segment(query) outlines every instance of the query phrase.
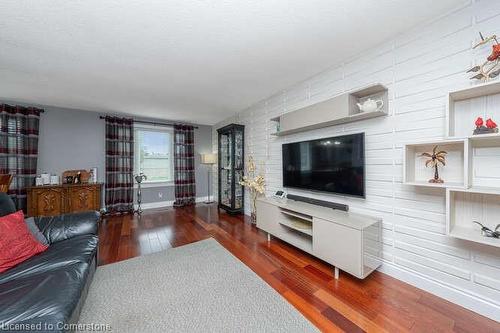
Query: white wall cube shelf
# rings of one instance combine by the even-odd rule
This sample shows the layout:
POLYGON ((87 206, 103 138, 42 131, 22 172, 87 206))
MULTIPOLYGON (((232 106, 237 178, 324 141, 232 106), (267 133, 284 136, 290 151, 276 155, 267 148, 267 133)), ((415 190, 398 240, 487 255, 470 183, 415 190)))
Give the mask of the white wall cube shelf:
POLYGON ((500 224, 500 190, 492 189, 481 189, 477 188, 465 189, 447 189, 446 199, 447 234, 452 237, 492 246, 496 247, 500 247, 500 239, 482 236, 480 226, 472 222, 477 221, 493 230, 495 229, 496 225, 500 224))
POLYGON ((470 157, 471 161, 471 176, 470 174, 471 181, 470 183, 471 187, 481 187, 496 188, 500 189, 500 135, 496 134, 487 134, 485 135, 479 135, 470 137, 469 139, 471 143, 470 157))
POLYGON ((470 142, 466 139, 455 139, 453 140, 446 140, 414 143, 404 145, 403 168, 403 183, 409 185, 446 188, 450 187, 457 188, 468 188, 470 179, 469 174, 470 161, 469 156, 470 142), (431 152, 435 145, 439 145, 438 149, 447 151, 446 160, 446 166, 439 168, 440 178, 444 180, 444 183, 429 183, 429 179, 434 178, 434 168, 425 166, 426 157, 421 157, 422 152, 431 152))
POLYGON ((447 133, 448 137, 466 137, 471 136, 475 126, 475 121, 477 117, 481 117, 485 120, 491 118, 495 121, 500 124, 500 80, 473 86, 460 90, 449 92, 448 95, 446 113, 447 133))
POLYGON ((500 80, 469 87, 465 89, 449 92, 446 111, 447 139, 439 141, 411 143, 404 145, 403 168, 403 183, 410 185, 447 188, 446 195, 446 229, 449 236, 456 238, 496 247, 500 247, 500 240, 482 236, 480 227, 472 221, 477 221, 493 230, 500 222, 500 134, 473 135, 476 117, 481 117, 486 121, 489 117, 500 124, 500 80), (419 157, 422 152, 430 152, 435 145, 439 145, 441 150, 447 150, 446 162, 447 166, 440 168, 440 176, 445 182, 441 184, 428 183, 428 179, 433 178, 433 170, 425 167, 425 158, 419 157))

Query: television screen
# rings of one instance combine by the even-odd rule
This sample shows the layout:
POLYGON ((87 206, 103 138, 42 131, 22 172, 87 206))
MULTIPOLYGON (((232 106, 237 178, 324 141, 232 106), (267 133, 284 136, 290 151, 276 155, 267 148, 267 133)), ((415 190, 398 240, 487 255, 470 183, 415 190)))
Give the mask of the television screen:
POLYGON ((282 145, 283 167, 283 186, 287 187, 321 191, 360 197, 365 197, 365 168, 364 145, 364 133, 355 134, 287 144, 282 145))

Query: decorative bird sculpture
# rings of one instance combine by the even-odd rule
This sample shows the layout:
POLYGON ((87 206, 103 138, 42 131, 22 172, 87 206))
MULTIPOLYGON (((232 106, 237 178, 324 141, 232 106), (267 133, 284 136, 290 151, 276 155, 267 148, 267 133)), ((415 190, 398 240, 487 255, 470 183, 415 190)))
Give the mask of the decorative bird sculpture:
POLYGON ((480 31, 479 33, 481 41, 474 46, 473 49, 486 44, 490 42, 493 42, 491 55, 489 55, 484 63, 480 65, 477 65, 467 70, 467 73, 478 73, 470 79, 477 79, 486 81, 486 80, 494 78, 500 75, 500 45, 497 39, 497 36, 495 35, 485 38, 480 31))
POLYGON ((496 238, 500 238, 500 224, 497 225, 494 231, 477 221, 472 221, 477 224, 481 227, 481 232, 483 236, 488 237, 496 238))

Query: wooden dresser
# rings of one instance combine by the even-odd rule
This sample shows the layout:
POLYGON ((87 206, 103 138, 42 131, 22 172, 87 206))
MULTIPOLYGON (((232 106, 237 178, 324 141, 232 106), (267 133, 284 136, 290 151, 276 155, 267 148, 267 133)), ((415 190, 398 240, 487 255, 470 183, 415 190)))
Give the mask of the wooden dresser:
POLYGON ((28 212, 28 216, 53 216, 67 213, 94 210, 99 211, 101 207, 101 193, 102 183, 95 183, 91 184, 68 184, 56 185, 34 186, 27 189, 28 212))

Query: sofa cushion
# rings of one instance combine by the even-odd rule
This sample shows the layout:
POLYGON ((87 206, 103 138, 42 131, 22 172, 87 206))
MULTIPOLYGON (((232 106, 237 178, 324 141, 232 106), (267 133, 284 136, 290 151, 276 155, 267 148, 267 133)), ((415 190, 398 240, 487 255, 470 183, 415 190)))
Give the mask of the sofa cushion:
POLYGON ((0 273, 0 284, 16 279, 31 275, 42 274, 49 271, 71 266, 77 263, 90 263, 97 251, 98 241, 98 237, 94 235, 82 235, 52 244, 46 251, 36 256, 3 273, 0 273))
POLYGON ((29 217, 25 219, 25 222, 30 232, 34 237, 37 241, 44 245, 49 245, 49 244, 46 238, 41 232, 35 222, 35 221, 33 217, 29 217))
POLYGON ((95 211, 87 211, 85 212, 80 212, 47 217, 36 217, 35 222, 44 236, 46 237, 50 244, 72 238, 79 235, 90 234, 97 235, 97 222, 101 215, 95 211))
POLYGON ((0 331, 7 330, 15 324, 22 324, 40 325, 40 331, 61 331, 60 325, 71 322, 78 304, 83 292, 92 267, 90 263, 75 263, 70 266, 66 266, 39 274, 30 275, 0 284, 0 318, 0 331), (47 329, 48 325, 53 325, 51 329, 47 329))
POLYGON ((0 273, 5 271, 28 259, 37 254, 46 250, 47 246, 40 243, 33 237, 24 221, 24 215, 22 211, 19 211, 0 218, 0 273))

